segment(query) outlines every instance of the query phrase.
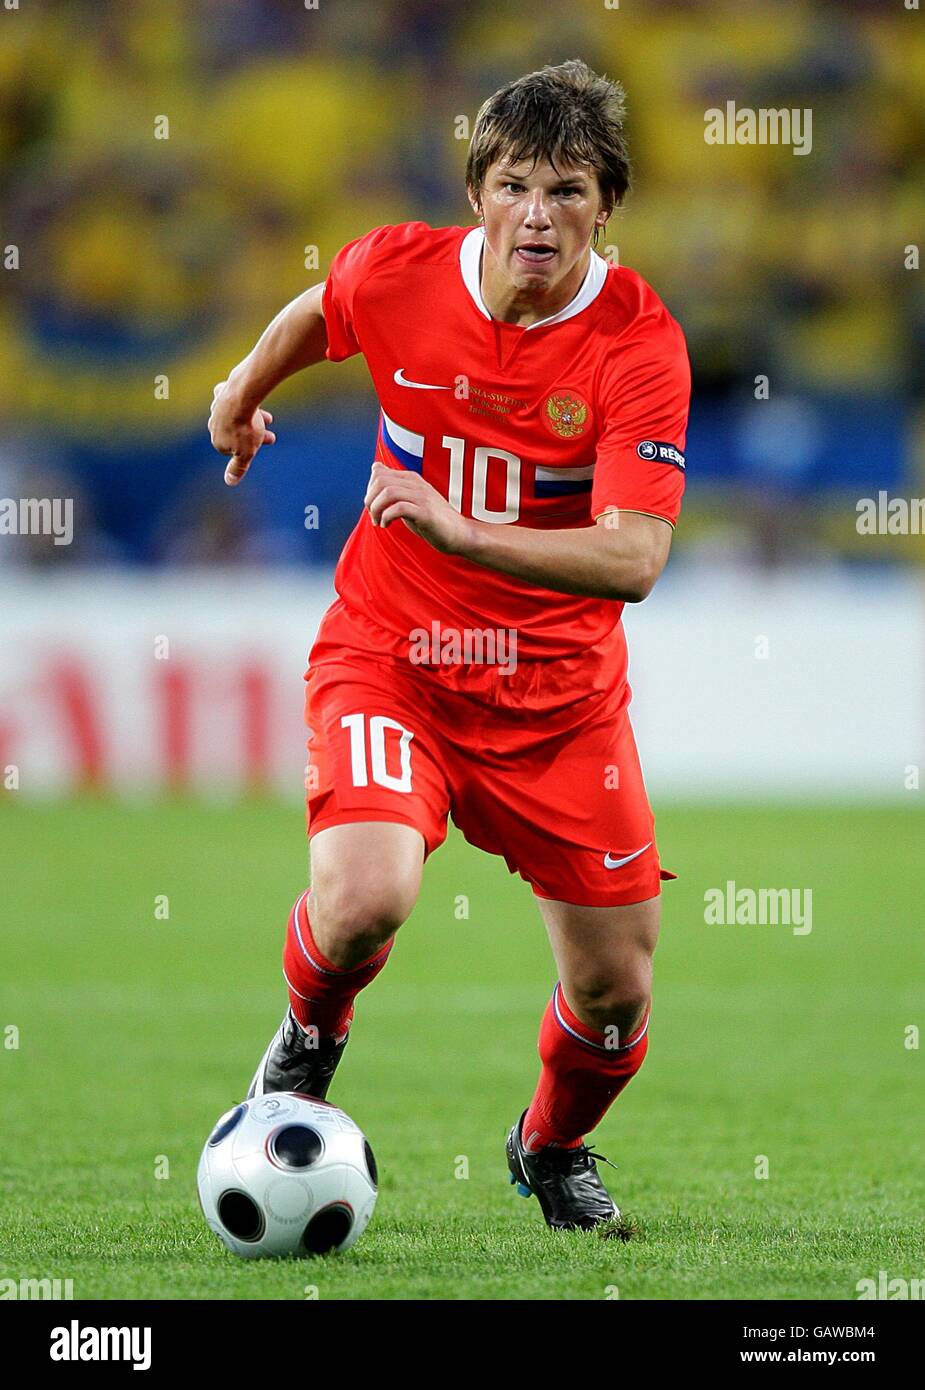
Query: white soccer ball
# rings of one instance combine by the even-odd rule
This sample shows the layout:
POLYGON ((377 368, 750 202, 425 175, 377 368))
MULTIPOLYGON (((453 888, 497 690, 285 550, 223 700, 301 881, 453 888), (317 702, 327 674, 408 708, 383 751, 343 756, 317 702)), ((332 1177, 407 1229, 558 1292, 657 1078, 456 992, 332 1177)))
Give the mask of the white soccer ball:
POLYGON ((371 1147, 360 1129, 340 1108, 290 1091, 244 1100, 219 1119, 203 1150, 196 1176, 200 1202, 207 1224, 234 1254, 246 1258, 320 1254, 350 1249, 364 1231, 372 1215, 377 1199, 377 1169, 371 1147))

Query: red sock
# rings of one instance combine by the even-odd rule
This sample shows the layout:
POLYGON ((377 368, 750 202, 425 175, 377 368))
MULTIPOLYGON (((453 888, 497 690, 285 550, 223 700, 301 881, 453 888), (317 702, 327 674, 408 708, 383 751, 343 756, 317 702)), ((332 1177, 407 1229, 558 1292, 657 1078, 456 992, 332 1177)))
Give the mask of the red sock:
POLYGON ((394 938, 385 943, 375 954, 351 969, 341 970, 323 956, 312 935, 307 909, 308 889, 295 903, 290 913, 283 955, 283 971, 288 987, 292 1012, 303 1028, 317 1027, 319 1037, 341 1037, 348 1031, 353 1014, 353 1002, 358 992, 373 980, 386 963, 394 938))
POLYGON ((567 1148, 580 1146, 585 1134, 596 1127, 615 1099, 643 1063, 647 1050, 649 1009, 639 1027, 620 1047, 607 1046, 608 1036, 591 1028, 578 1019, 568 1005, 558 981, 541 1023, 538 1047, 542 1068, 536 1091, 522 1126, 522 1137, 529 1152, 550 1145, 567 1148))

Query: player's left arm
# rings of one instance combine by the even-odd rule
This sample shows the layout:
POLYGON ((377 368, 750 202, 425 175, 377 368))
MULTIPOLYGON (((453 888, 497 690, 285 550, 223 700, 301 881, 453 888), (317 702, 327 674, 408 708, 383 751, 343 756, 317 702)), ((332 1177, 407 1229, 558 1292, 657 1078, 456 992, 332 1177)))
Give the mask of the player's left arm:
POLYGON ((460 554, 481 565, 497 569, 528 582, 557 592, 606 598, 633 603, 646 599, 664 569, 670 550, 673 528, 667 520, 640 512, 613 510, 598 518, 595 526, 576 529, 545 531, 475 522, 460 554))
POLYGON ((544 530, 491 524, 460 515, 419 473, 396 470, 378 462, 374 463, 365 502, 374 525, 387 526, 399 519, 441 552, 458 555, 484 567, 498 570, 533 584, 557 592, 639 602, 650 593, 668 558, 673 530, 668 520, 634 511, 613 509, 600 516, 594 526, 561 530, 544 530))

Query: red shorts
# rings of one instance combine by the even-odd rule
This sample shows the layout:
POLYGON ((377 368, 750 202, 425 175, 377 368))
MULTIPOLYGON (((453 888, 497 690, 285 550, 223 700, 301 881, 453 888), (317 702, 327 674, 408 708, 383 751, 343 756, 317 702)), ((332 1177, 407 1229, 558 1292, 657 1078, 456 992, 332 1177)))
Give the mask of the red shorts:
POLYGON ((309 731, 306 782, 308 835, 335 825, 369 821, 400 822, 420 831, 427 856, 445 840, 448 814, 473 846, 504 857, 510 871, 519 873, 539 896, 581 905, 610 906, 644 901, 660 894, 660 879, 675 876, 660 870, 654 828, 627 709, 629 693, 625 682, 589 693, 580 682, 581 656, 554 661, 520 661, 509 674, 482 666, 472 671, 478 697, 464 692, 438 668, 418 666, 383 649, 367 620, 349 612, 339 600, 325 617, 306 672, 305 720, 309 731))

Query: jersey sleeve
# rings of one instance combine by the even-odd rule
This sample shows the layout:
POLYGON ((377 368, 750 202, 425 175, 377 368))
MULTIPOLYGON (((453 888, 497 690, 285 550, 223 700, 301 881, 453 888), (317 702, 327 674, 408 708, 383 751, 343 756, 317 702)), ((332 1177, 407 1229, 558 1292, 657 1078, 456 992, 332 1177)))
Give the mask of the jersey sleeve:
POLYGON ((684 337, 679 326, 664 308, 643 327, 629 330, 632 339, 615 353, 609 381, 605 386, 604 421, 598 443, 591 503, 594 520, 610 510, 629 510, 656 516, 674 525, 679 516, 685 481, 685 447, 690 395, 690 369, 684 337))
POLYGON ((357 331, 355 304, 357 291, 364 281, 382 261, 382 257, 388 237, 395 229, 390 226, 376 228, 342 248, 331 263, 322 297, 322 309, 325 320, 327 337, 326 357, 332 361, 342 361, 362 351, 362 344, 357 331))

